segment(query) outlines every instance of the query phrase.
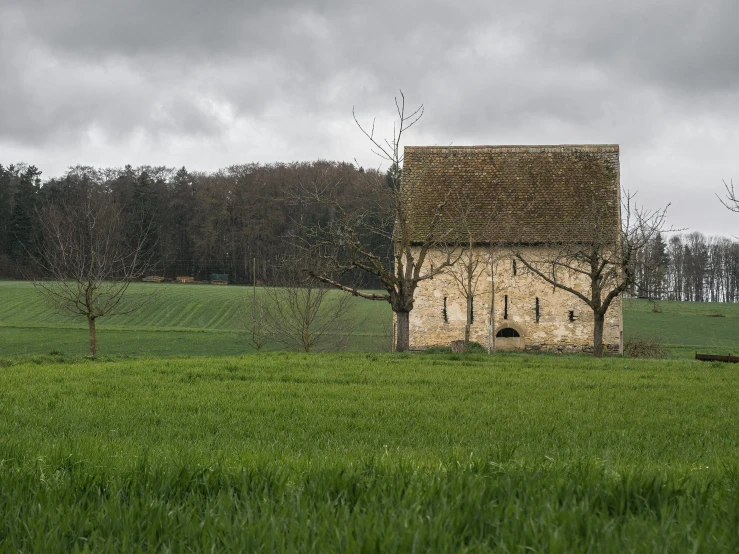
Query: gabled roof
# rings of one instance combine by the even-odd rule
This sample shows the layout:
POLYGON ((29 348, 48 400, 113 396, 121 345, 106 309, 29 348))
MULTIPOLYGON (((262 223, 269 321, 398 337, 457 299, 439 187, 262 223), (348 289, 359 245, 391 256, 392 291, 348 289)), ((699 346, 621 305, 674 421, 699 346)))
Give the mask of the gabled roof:
POLYGON ((402 180, 402 196, 415 241, 423 240, 437 207, 446 201, 441 217, 440 229, 453 229, 466 235, 459 225, 471 231, 477 243, 502 242, 517 243, 582 242, 590 239, 595 221, 618 234, 620 223, 619 145, 556 145, 552 146, 459 146, 447 147, 405 146, 402 180))

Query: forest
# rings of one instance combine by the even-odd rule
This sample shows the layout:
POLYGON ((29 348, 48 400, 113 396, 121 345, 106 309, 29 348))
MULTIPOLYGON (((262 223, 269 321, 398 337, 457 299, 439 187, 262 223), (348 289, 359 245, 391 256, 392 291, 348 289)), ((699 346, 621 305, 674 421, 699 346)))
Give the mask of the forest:
POLYGON ((178 169, 148 166, 101 169, 83 166, 72 167, 61 177, 43 180, 37 166, 22 164, 0 167, 0 278, 23 278, 33 273, 33 256, 40 244, 39 221, 45 205, 70 200, 91 186, 104 192, 109 201, 121 207, 127 229, 133 234, 144 227, 148 228, 147 253, 152 261, 151 272, 169 279, 188 275, 198 280, 207 280, 212 273, 228 274, 230 283, 258 282, 266 285, 275 283, 277 269, 288 245, 287 238, 306 226, 330 219, 330 208, 307 200, 306 189, 332 190, 332 196, 349 210, 372 201, 362 184, 376 173, 344 163, 316 161, 309 163, 236 165, 211 173, 191 172, 184 168, 178 169))
MULTIPOLYGON (((375 202, 368 179, 386 178, 373 169, 367 170, 349 163, 320 160, 311 162, 235 165, 210 173, 149 166, 116 168, 72 167, 62 176, 44 179, 37 166, 25 164, 0 165, 0 278, 28 278, 33 272, 33 257, 41 241, 39 221, 45 205, 69 200, 91 187, 104 192, 107 198, 121 208, 128 230, 133 233, 145 226, 149 229, 147 249, 152 263, 152 273, 170 279, 183 275, 206 281, 211 274, 228 274, 229 283, 244 284, 255 280, 262 285, 278 284, 282 259, 294 236, 311 225, 329 223, 336 215, 330 203, 312 202, 311 197, 330 190, 332 197, 347 211, 356 210, 375 202)), ((631 296, 689 301, 739 302, 739 242, 732 238, 704 235, 696 231, 657 236, 634 260, 636 281, 630 291, 631 296)), ((379 284, 365 280, 364 286, 373 287, 379 284)))

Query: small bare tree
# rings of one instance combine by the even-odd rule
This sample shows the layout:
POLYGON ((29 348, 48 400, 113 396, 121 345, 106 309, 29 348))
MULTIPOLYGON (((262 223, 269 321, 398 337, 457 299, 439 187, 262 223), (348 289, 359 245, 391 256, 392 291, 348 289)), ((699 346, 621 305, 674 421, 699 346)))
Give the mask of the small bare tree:
POLYGON ((465 346, 469 345, 474 309, 474 300, 481 278, 486 275, 491 260, 489 259, 490 251, 486 252, 480 248, 476 248, 479 244, 479 237, 476 237, 472 217, 474 210, 470 200, 457 194, 448 206, 453 216, 453 235, 449 237, 450 245, 444 248, 450 251, 449 258, 454 259, 455 263, 447 268, 445 272, 454 282, 466 305, 466 318, 464 340, 465 346))
POLYGON ((332 200, 336 217, 328 225, 314 227, 308 231, 306 240, 313 260, 312 275, 321 281, 358 297, 389 302, 396 317, 397 325, 395 351, 409 351, 409 315, 414 305, 414 296, 419 283, 441 273, 455 261, 451 256, 434 266, 425 263, 430 250, 445 242, 445 235, 440 230, 440 218, 447 204, 443 200, 433 210, 427 221, 411 221, 407 199, 411 196, 402 179, 403 155, 401 151, 401 142, 406 132, 421 119, 424 110, 422 106, 410 113, 406 112, 403 91, 395 101, 398 120, 394 125, 392 139, 380 139, 375 136, 375 122, 369 127, 362 125, 353 110, 354 121, 373 146, 373 152, 390 165, 385 175, 380 172, 367 172, 367 186, 372 189, 375 203, 363 210, 348 212, 336 201, 332 200), (333 276, 352 274, 359 270, 378 279, 386 292, 382 293, 367 292, 346 284, 333 276), (420 237, 417 229, 425 229, 420 237))
POLYGON ((253 309, 259 310, 259 328, 256 332, 265 340, 268 338, 290 349, 308 352, 317 350, 328 351, 344 349, 350 338, 354 327, 354 297, 336 292, 332 286, 310 276, 299 258, 291 257, 284 262, 281 269, 282 278, 279 287, 267 287, 262 289, 262 298, 253 300, 253 309))
POLYGON ((73 201, 69 199, 44 206, 40 215, 42 243, 36 257, 41 276, 34 280, 35 289, 52 305, 62 312, 87 319, 89 331, 89 356, 95 356, 97 351, 96 332, 96 319, 107 315, 130 313, 138 307, 138 303, 121 304, 131 282, 144 274, 149 264, 144 254, 144 247, 147 242, 149 229, 144 227, 131 243, 126 237, 123 218, 123 208, 113 203, 106 193, 91 186, 73 201))
POLYGON ((469 235, 467 244, 459 247, 458 261, 446 271, 451 277, 455 283, 460 294, 465 299, 466 307, 466 319, 464 341, 466 346, 469 344, 470 338, 471 326, 473 322, 473 316, 474 298, 477 291, 479 282, 484 273, 482 269, 486 265, 484 257, 476 250, 472 235, 469 235))
POLYGON ((513 286, 511 282, 504 279, 499 279, 499 275, 502 273, 501 266, 503 263, 512 264, 514 257, 510 248, 505 242, 491 239, 487 245, 487 250, 485 260, 486 271, 489 272, 491 281, 490 296, 490 306, 488 320, 488 355, 495 350, 496 329, 495 322, 495 304, 496 296, 500 293, 512 290, 513 286))
MULTIPOLYGON (((455 261, 445 272, 454 282, 466 305, 465 345, 469 344, 473 319, 474 299, 478 294, 481 282, 486 278, 490 279, 490 290, 488 322, 488 351, 494 350, 494 313, 496 293, 510 289, 512 284, 497 279, 500 264, 503 260, 508 261, 512 260, 512 255, 506 244, 494 237, 480 236, 480 222, 475 219, 476 207, 471 199, 457 194, 450 206, 450 213, 453 217, 449 223, 452 233, 447 239, 452 245, 444 245, 442 249, 450 252, 449 258, 455 261)), ((508 217, 500 212, 494 204, 488 210, 496 216, 496 229, 509 228, 508 217)))
POLYGON ((259 352, 267 343, 270 337, 267 319, 267 310, 264 298, 259 298, 253 297, 247 303, 245 316, 244 320, 247 333, 247 340, 249 344, 259 352))
POLYGON ((585 303, 592 311, 594 316, 593 339, 593 352, 595 357, 602 357, 605 315, 612 304, 634 281, 634 261, 636 254, 646 247, 656 234, 664 230, 666 211, 669 205, 657 210, 646 210, 634 205, 634 195, 626 192, 621 201, 621 226, 608 213, 604 214, 595 197, 585 200, 586 209, 583 215, 583 227, 578 240, 565 240, 542 244, 535 249, 525 249, 517 245, 513 246, 514 256, 531 272, 557 289, 570 293, 585 303))

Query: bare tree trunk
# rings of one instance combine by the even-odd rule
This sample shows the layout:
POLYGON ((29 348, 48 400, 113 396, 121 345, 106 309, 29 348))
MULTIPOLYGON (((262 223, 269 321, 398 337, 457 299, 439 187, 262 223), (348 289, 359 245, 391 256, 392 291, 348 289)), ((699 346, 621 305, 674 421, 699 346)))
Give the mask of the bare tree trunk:
POLYGON ((495 334, 496 334, 494 322, 495 296, 494 292, 495 282, 493 277, 491 284, 491 300, 489 320, 489 333, 490 337, 489 339, 490 347, 488 353, 495 352, 495 334))
POLYGON ((305 352, 310 352, 311 347, 312 343, 311 339, 310 326, 304 323, 302 333, 302 342, 303 348, 305 352))
POLYGON ((467 314, 466 318, 465 335, 464 337, 465 345, 469 345, 471 328, 472 316, 472 309, 473 297, 469 294, 466 300, 466 308, 467 314))
POLYGON ((470 335, 473 313, 472 314, 474 294, 473 281, 473 274, 475 265, 469 264, 467 268, 466 297, 466 318, 465 335, 464 339, 466 347, 469 347, 470 335))
POLYGON ((603 338, 604 322, 605 316, 594 311, 594 340, 593 351, 594 357, 599 358, 603 357, 603 338))
POLYGON ((491 245, 489 253, 490 264, 491 286, 490 311, 489 314, 489 328, 488 332, 489 336, 488 351, 488 355, 495 351, 495 326, 494 322, 495 302, 495 266, 494 257, 495 251, 491 245))
POLYGON ((405 352, 409 351, 409 311, 399 311, 395 313, 397 318, 396 339, 396 345, 395 352, 405 352))
POLYGON ((96 333, 95 318, 88 315, 89 337, 89 356, 94 357, 96 356, 96 333))

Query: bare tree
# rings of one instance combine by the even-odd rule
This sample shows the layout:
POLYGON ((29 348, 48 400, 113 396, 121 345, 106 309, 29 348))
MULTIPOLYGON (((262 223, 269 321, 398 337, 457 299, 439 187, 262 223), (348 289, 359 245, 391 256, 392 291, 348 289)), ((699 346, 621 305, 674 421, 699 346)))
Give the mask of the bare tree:
POLYGON ((290 256, 283 261, 281 269, 282 278, 279 287, 269 287, 262 289, 260 300, 254 295, 250 309, 254 315, 253 341, 270 339, 288 348, 308 352, 318 350, 328 351, 344 349, 351 335, 355 322, 353 317, 354 297, 336 292, 333 287, 309 275, 300 257, 290 256))
POLYGON ((258 299, 255 294, 253 297, 247 299, 244 317, 244 326, 247 333, 247 340, 249 344, 259 352, 267 343, 270 337, 269 328, 267 318, 268 316, 266 300, 262 295, 258 299))
POLYGON ((424 111, 423 105, 410 113, 406 112, 403 91, 395 101, 398 120, 394 123, 392 139, 380 139, 375 136, 375 122, 369 127, 362 125, 353 110, 354 121, 373 146, 373 152, 390 165, 384 177, 381 172, 367 172, 367 185, 373 193, 374 205, 351 212, 333 200, 336 216, 329 224, 311 229, 307 239, 313 262, 312 274, 321 281, 356 296, 371 300, 389 301, 396 318, 397 327, 395 347, 396 351, 409 351, 409 315, 414 305, 414 295, 419 283, 441 273, 455 261, 451 256, 434 266, 425 263, 430 250, 445 242, 446 236, 441 229, 440 217, 446 206, 446 201, 441 201, 433 210, 427 222, 412 221, 409 215, 410 208, 407 201, 412 195, 402 178, 403 155, 401 151, 401 142, 406 132, 421 119, 424 111), (330 274, 350 274, 358 270, 378 278, 386 292, 376 293, 360 290, 358 286, 349 286, 330 274), (426 229, 420 237, 417 229, 426 229))
POLYGON ((556 288, 570 293, 588 305, 594 316, 593 339, 593 352, 595 357, 603 357, 603 336, 605 316, 612 304, 632 283, 635 277, 634 263, 637 253, 647 246, 657 233, 664 229, 667 206, 657 210, 646 210, 633 204, 634 195, 627 192, 621 200, 621 225, 615 222, 596 205, 595 196, 583 218, 585 240, 554 242, 540 245, 537 249, 525 249, 519 246, 513 246, 514 256, 531 272, 556 288))
POLYGON ((486 261, 479 251, 475 247, 472 236, 470 233, 468 243, 459 247, 459 252, 457 262, 446 271, 452 278, 461 296, 465 299, 466 307, 466 319, 464 340, 465 345, 469 345, 471 327, 473 320, 474 299, 481 277, 485 274, 482 270, 483 266, 487 265, 486 261))
MULTIPOLYGON (((489 349, 494 351, 494 310, 495 294, 507 286, 496 279, 496 271, 501 258, 510 259, 511 253, 495 240, 488 240, 486 245, 480 243, 476 227, 474 202, 468 198, 457 194, 448 207, 453 221, 449 222, 453 232, 448 238, 449 245, 443 245, 443 249, 450 252, 449 258, 455 262, 444 271, 451 277, 466 304, 465 345, 469 344, 474 315, 474 300, 485 277, 489 277, 491 285, 490 297, 489 324, 489 349)), ((502 217, 493 206, 489 212, 496 213, 499 227, 505 225, 502 217)))
POLYGON ((717 195, 722 204, 728 209, 733 212, 739 213, 739 195, 735 191, 733 180, 728 183, 723 182, 725 189, 726 198, 722 198, 717 195))
POLYGON ((488 355, 495 350, 496 329, 495 320, 495 300, 497 295, 503 292, 507 292, 512 290, 514 286, 510 280, 498 278, 502 272, 501 265, 504 263, 513 265, 514 256, 509 245, 502 241, 490 240, 487 245, 487 250, 485 260, 486 268, 490 275, 490 306, 488 320, 488 355))
POLYGON ((133 303, 122 304, 123 298, 131 282, 144 274, 148 267, 144 252, 149 228, 142 228, 132 243, 126 237, 122 207, 113 203, 105 192, 91 186, 74 198, 46 205, 41 212, 40 222, 42 241, 36 260, 41 271, 40 276, 34 280, 35 289, 60 311, 86 318, 89 329, 89 356, 95 356, 97 351, 96 332, 96 319, 107 315, 129 313, 140 305, 133 303))

